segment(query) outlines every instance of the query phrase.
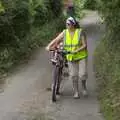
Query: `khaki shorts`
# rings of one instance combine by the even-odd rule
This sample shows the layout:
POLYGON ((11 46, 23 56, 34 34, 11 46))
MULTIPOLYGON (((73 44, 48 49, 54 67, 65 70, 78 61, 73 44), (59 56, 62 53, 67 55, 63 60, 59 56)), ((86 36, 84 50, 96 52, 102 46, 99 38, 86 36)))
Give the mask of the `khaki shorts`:
POLYGON ((86 80, 88 75, 87 74, 87 58, 77 61, 72 62, 68 62, 69 74, 71 77, 76 76, 77 76, 81 79, 79 80, 86 80))

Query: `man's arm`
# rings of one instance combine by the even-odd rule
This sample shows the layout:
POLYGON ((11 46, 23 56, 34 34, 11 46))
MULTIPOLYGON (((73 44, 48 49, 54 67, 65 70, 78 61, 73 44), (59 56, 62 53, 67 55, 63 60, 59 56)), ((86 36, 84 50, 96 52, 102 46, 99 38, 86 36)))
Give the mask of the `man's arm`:
POLYGON ((48 50, 48 51, 53 47, 57 46, 59 43, 63 41, 64 33, 65 32, 62 32, 54 39, 47 45, 46 50, 48 50))

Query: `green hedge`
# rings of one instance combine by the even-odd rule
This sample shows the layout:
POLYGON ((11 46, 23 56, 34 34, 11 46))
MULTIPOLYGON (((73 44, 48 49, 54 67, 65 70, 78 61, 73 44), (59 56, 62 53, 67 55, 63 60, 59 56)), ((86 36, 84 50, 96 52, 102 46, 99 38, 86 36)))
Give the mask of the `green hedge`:
POLYGON ((97 1, 99 0, 86 0, 85 3, 85 4, 84 8, 87 9, 96 10, 97 8, 97 1))
POLYGON ((119 54, 120 48, 116 50, 108 50, 105 40, 103 41, 102 41, 96 50, 95 56, 95 69, 97 81, 99 89, 98 88, 100 95, 99 93, 99 98, 101 102, 101 108, 104 113, 106 120, 120 120, 120 87, 120 59, 119 54))
POLYGON ((99 84, 99 89, 101 105, 102 110, 104 113, 106 120, 120 120, 120 79, 120 54, 119 56, 120 50, 120 13, 119 15, 120 7, 119 8, 120 1, 118 0, 113 1, 111 0, 100 0, 98 1, 99 5, 99 10, 100 12, 103 16, 106 27, 106 34, 104 38, 101 42, 96 50, 95 59, 95 69, 96 73, 97 81, 99 84))
POLYGON ((75 11, 75 16, 80 19, 83 17, 83 10, 85 6, 86 0, 76 0, 74 1, 75 11))
POLYGON ((10 0, 8 1, 4 0, 0 0, 0 74, 9 71, 11 67, 15 64, 20 60, 24 59, 24 56, 28 55, 32 50, 32 49, 41 46, 39 45, 43 45, 58 32, 63 28, 63 22, 64 16, 63 18, 61 9, 62 5, 60 1, 56 3, 56 1, 54 0, 10 0))

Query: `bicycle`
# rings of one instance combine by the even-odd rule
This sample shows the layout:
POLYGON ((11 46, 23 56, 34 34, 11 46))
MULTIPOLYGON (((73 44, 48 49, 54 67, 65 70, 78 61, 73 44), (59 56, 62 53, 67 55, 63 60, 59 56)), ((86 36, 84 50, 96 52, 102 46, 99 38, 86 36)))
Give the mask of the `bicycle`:
POLYGON ((56 102, 56 95, 59 95, 61 93, 59 92, 61 80, 62 79, 61 76, 62 78, 63 67, 68 67, 67 62, 66 58, 65 60, 65 55, 68 54, 69 54, 71 53, 63 50, 58 49, 54 51, 55 53, 55 58, 53 59, 52 57, 51 61, 53 65, 53 78, 52 93, 52 102, 56 102))

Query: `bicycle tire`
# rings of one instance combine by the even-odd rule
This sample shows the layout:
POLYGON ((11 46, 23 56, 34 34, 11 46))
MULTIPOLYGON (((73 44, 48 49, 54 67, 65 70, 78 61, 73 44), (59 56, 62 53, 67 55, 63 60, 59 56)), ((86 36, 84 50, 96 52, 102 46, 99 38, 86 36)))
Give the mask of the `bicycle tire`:
POLYGON ((59 67, 58 75, 58 79, 56 89, 56 94, 59 95, 60 95, 60 86, 62 78, 62 69, 63 68, 59 67))
POLYGON ((57 89, 58 85, 57 87, 58 83, 59 77, 59 66, 55 66, 54 68, 53 75, 53 80, 52 93, 52 102, 56 102, 56 95, 57 89))

